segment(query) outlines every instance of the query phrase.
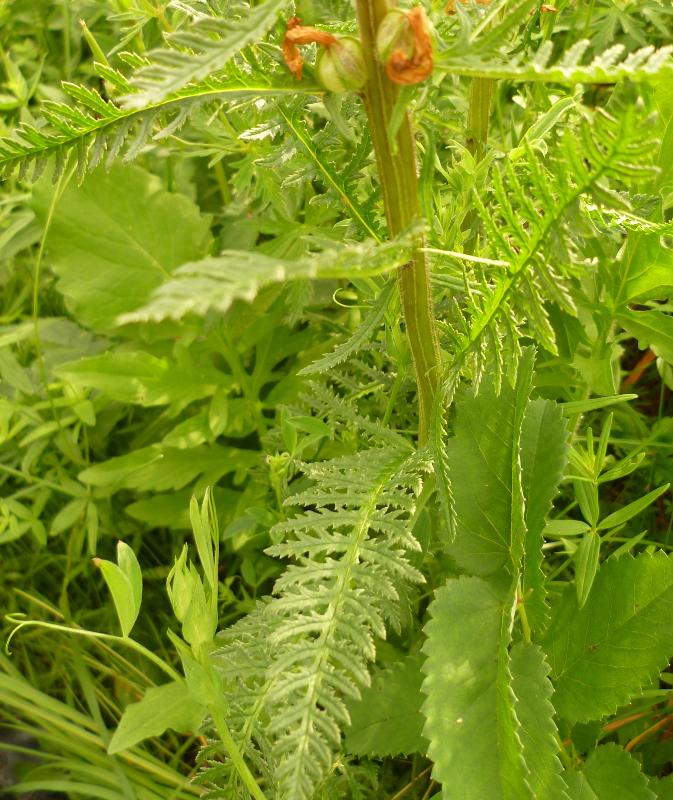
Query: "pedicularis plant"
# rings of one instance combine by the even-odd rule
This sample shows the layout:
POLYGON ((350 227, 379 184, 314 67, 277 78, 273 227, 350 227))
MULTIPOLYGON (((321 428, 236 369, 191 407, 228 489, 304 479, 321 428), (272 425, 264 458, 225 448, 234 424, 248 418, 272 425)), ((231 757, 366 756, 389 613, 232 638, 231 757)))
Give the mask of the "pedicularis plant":
MULTIPOLYGON (((671 8, 664 2, 511 0, 394 6, 386 0, 175 1, 165 4, 113 3, 118 15, 83 28, 81 44, 92 52, 80 83, 52 81, 38 113, 32 105, 26 51, 7 49, 9 89, 27 89, 9 115, 0 155, 7 196, 1 232, 6 297, 0 351, 4 547, 20 573, 36 552, 66 552, 58 614, 7 600, 11 622, 115 647, 142 666, 148 677, 125 707, 84 694, 106 754, 51 761, 51 780, 80 796, 166 797, 170 779, 141 756, 171 757, 154 739, 168 731, 201 733, 197 783, 171 791, 227 798, 454 798, 458 800, 648 800, 673 797, 669 661, 673 655, 673 563, 667 477, 672 473, 668 389, 673 383, 673 87, 671 8), (72 611, 69 592, 100 584, 88 559, 121 535, 116 560, 94 558, 112 595, 122 635, 114 635, 93 589, 90 610, 72 611), (166 618, 153 584, 165 578, 180 636, 169 631, 172 654, 158 655, 166 618), (167 570, 191 524, 200 568, 190 561, 187 544, 167 570), (646 355, 621 388, 622 372, 639 347, 646 355), (32 297, 21 294, 22 264, 32 271, 32 297), (165 788, 149 790, 140 768, 165 788)), ((15 676, 0 684, 17 725, 27 715, 15 698, 29 689, 15 676)), ((35 598, 47 591, 30 570, 35 598)))

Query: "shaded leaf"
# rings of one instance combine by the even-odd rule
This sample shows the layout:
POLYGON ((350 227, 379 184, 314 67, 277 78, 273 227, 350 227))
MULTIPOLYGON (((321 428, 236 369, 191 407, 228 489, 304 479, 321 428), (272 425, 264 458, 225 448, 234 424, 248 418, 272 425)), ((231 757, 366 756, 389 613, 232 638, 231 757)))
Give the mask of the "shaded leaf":
POLYGON ((586 722, 614 712, 617 708, 639 694, 643 686, 650 683, 666 665, 673 651, 673 627, 669 624, 673 611, 673 558, 662 553, 610 559, 601 566, 584 606, 579 609, 574 588, 569 585, 553 609, 552 620, 544 645, 552 671, 555 688, 554 705, 561 716, 572 722, 586 722))
POLYGON ((148 689, 141 700, 126 707, 118 726, 108 746, 108 752, 112 754, 125 750, 147 738, 161 735, 169 728, 181 733, 194 732, 198 730, 205 716, 205 707, 196 702, 188 690, 186 683, 180 679, 170 683, 148 689))
POLYGON ((347 751, 354 755, 383 757, 401 754, 424 753, 428 742, 423 738, 422 731, 425 720, 421 712, 422 693, 421 688, 423 677, 421 666, 423 659, 420 654, 411 654, 406 659, 378 672, 373 678, 371 686, 362 691, 360 700, 350 705, 351 724, 346 733, 345 746, 347 751))
POLYGON ((513 598, 507 601, 484 580, 476 577, 461 577, 440 588, 429 610, 430 618, 425 627, 427 639, 423 648, 428 657, 423 667, 426 677, 422 688, 427 698, 423 706, 426 722, 424 734, 429 741, 428 755, 434 762, 433 776, 446 787, 446 792, 465 800, 522 800, 533 797, 527 778, 517 720, 508 653, 508 626, 513 598))
MULTIPOLYGON (((205 255, 210 240, 209 223, 192 201, 182 195, 165 191, 156 177, 138 167, 115 165, 108 173, 100 169, 88 176, 79 187, 71 183, 58 201, 50 224, 47 246, 51 264, 59 279, 59 287, 71 311, 80 322, 99 332, 115 328, 117 315, 140 307, 155 288, 165 282, 179 265, 205 255)), ((41 183, 35 187, 35 203, 38 216, 44 221, 47 215, 51 194, 49 184, 41 183)))

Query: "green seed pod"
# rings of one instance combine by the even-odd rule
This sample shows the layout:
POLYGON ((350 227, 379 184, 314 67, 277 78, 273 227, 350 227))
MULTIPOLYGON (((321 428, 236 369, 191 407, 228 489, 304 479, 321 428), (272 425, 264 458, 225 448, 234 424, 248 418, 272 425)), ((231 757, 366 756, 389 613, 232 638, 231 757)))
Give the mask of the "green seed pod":
POLYGON ((368 77, 360 43, 357 39, 349 37, 340 37, 335 43, 328 47, 321 48, 317 57, 315 71, 318 79, 325 89, 334 92, 341 92, 360 89, 366 82, 368 77))
POLYGON ((392 54, 397 50, 402 50, 407 59, 412 56, 414 47, 413 34, 408 19, 407 13, 399 9, 389 11, 381 22, 377 30, 376 47, 379 58, 382 64, 387 64, 392 54))

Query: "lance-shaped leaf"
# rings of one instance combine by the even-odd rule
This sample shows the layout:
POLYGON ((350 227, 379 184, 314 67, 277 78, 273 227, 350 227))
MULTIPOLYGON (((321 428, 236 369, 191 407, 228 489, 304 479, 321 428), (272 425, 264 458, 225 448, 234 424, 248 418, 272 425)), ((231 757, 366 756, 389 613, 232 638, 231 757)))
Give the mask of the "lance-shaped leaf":
POLYGON ((494 378, 484 379, 477 394, 464 393, 458 403, 454 438, 447 443, 447 459, 451 467, 450 476, 457 522, 455 540, 449 551, 463 569, 476 575, 484 576, 493 574, 509 563, 515 572, 523 554, 525 535, 524 506, 521 475, 520 444, 523 419, 531 388, 534 351, 529 348, 522 357, 514 388, 505 383, 497 393, 494 378))
POLYGON ((525 498, 525 522, 527 531, 525 547, 523 585, 525 606, 529 624, 534 631, 545 626, 548 616, 542 561, 543 529, 567 462, 568 436, 567 424, 560 406, 550 401, 539 398, 529 403, 526 409, 521 435, 521 456, 523 491, 525 498))
POLYGON ((549 668, 542 650, 537 646, 520 643, 511 649, 512 688, 516 698, 515 711, 520 726, 519 733, 525 762, 529 772, 528 782, 535 798, 554 798, 558 800, 567 800, 561 774, 562 770, 558 755, 559 748, 553 707, 551 700, 553 689, 548 677, 549 668))
POLYGON ((607 560, 599 570, 584 606, 579 608, 574 586, 569 586, 553 609, 552 620, 545 642, 546 649, 556 690, 554 704, 559 714, 570 722, 583 722, 599 718, 614 711, 640 693, 643 686, 649 684, 666 665, 673 652, 673 558, 662 553, 607 560))
POLYGON ((100 568, 113 599, 123 636, 128 637, 134 625, 140 610, 142 599, 142 573, 135 554, 131 548, 120 540, 117 546, 117 564, 106 560, 95 558, 94 563, 100 568))
MULTIPOLYGON (((525 800, 533 797, 522 752, 508 649, 515 593, 497 591, 485 580, 474 577, 462 577, 449 583, 438 591, 430 609, 430 618, 425 627, 427 639, 423 649, 426 654, 424 692, 427 698, 422 709, 427 719, 424 734, 430 743, 428 754, 435 764, 433 776, 446 787, 446 795, 467 800, 525 800)), ((520 683, 524 686, 526 679, 522 672, 520 683)))
POLYGON ((206 713, 205 707, 190 694, 186 682, 180 679, 167 684, 149 688, 139 702, 129 704, 126 708, 108 747, 108 752, 112 754, 128 749, 146 738, 162 735, 169 728, 183 733, 197 731, 206 713))

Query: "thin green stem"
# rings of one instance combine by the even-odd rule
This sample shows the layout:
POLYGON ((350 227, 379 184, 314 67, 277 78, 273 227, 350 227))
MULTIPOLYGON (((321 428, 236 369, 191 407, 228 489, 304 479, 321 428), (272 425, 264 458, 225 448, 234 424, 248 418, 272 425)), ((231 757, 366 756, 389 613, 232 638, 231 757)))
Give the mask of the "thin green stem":
MULTIPOLYGON (((383 66, 377 58, 375 43, 379 24, 390 9, 387 0, 356 0, 357 12, 364 58, 370 78, 362 91, 375 153, 390 237, 395 237, 421 217, 418 196, 418 178, 416 164, 416 148, 410 120, 406 114, 396 136, 394 147, 389 139, 388 130, 398 96, 398 87, 388 79, 383 66)), ((424 246, 423 236, 419 235, 411 260, 398 270, 398 282, 404 319, 417 380, 419 404, 419 444, 425 444, 435 395, 441 380, 439 345, 433 312, 429 272, 424 246)))
POLYGON ((258 785, 243 758, 230 732, 223 715, 217 707, 210 707, 209 711, 218 734, 227 751, 229 756, 237 771, 251 795, 256 800, 267 800, 262 790, 258 785))
POLYGON ((37 620, 24 620, 20 614, 8 614, 4 618, 15 626, 7 638, 4 650, 9 654, 9 647, 14 636, 22 629, 28 627, 37 627, 77 636, 115 642, 133 649, 155 664, 166 674, 174 680, 179 680, 182 676, 158 656, 140 643, 130 638, 83 629, 37 620))

